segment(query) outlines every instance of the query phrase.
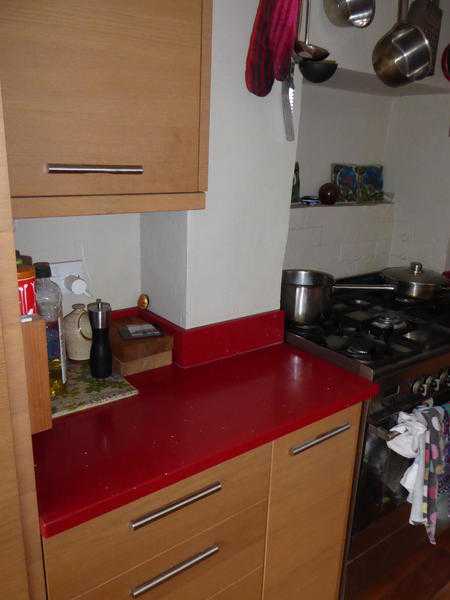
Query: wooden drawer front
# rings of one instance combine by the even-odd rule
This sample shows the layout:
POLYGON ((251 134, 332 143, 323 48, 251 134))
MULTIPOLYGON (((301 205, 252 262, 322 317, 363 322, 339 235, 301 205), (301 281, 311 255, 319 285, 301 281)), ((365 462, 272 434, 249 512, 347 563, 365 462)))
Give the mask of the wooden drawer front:
POLYGON ((271 447, 267 445, 229 461, 109 513, 60 534, 44 540, 44 550, 48 587, 51 599, 70 598, 100 584, 170 548, 267 497, 268 493, 271 447), (211 488, 218 483, 223 487, 219 490, 171 513, 169 504, 194 496, 200 491, 211 488), (138 525, 141 517, 168 507, 167 515, 133 531, 130 527, 131 521, 138 525))
POLYGON ((337 597, 346 530, 360 417, 360 406, 358 405, 330 417, 278 440, 274 446, 269 512, 268 540, 264 592, 264 600, 291 600, 298 597, 304 600, 331 600, 337 597))
MULTIPOLYGON (((146 562, 82 596, 82 600, 128 600, 133 597, 151 600, 206 600, 227 586, 231 580, 239 580, 262 564, 264 557, 265 535, 267 511, 267 501, 263 501, 242 512, 165 553, 146 562), (214 550, 216 551, 207 558, 197 558, 214 550), (145 584, 152 588, 145 592, 145 584), (174 570, 179 572, 172 576, 174 570), (190 560, 190 566, 185 566, 190 560), (198 560, 196 564, 191 563, 198 560)), ((242 596, 242 600, 247 600, 247 596, 242 596)))
POLYGON ((40 196, 193 192, 199 190, 199 129, 201 100, 202 0, 127 0, 105 0, 68 2, 64 0, 3 0, 0 4, 0 75, 5 107, 5 121, 11 191, 12 196, 40 196), (144 174, 47 174, 48 163, 76 165, 143 166, 144 174))
POLYGON ((214 595, 210 600, 261 600, 262 588, 263 568, 260 567, 236 583, 232 585, 225 590, 214 595))

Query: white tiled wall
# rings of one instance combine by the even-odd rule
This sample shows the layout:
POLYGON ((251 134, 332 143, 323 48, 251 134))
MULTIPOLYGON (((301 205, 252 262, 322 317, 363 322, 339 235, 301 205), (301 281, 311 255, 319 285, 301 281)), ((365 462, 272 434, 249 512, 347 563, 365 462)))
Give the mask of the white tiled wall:
POLYGON ((292 209, 285 258, 285 268, 309 268, 327 271, 338 277, 381 269, 388 264, 392 233, 394 209, 393 205, 373 205, 375 206, 343 207, 316 207, 292 209))

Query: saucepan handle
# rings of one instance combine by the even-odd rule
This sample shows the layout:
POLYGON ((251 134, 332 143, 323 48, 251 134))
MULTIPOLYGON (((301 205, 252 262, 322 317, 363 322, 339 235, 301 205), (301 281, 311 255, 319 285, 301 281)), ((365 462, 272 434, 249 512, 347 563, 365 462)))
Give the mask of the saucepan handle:
POLYGON ((374 285, 366 284, 335 284, 332 286, 333 290, 343 290, 366 291, 393 291, 393 292, 397 291, 398 287, 396 284, 372 284, 374 285))

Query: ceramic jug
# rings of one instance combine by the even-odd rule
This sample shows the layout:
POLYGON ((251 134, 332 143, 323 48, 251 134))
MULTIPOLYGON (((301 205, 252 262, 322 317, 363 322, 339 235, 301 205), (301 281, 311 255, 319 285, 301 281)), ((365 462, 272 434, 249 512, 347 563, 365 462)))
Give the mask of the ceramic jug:
POLYGON ((89 360, 92 341, 92 331, 87 311, 84 304, 80 303, 72 305, 73 311, 64 317, 64 329, 67 355, 70 360, 77 361, 85 361, 89 360))

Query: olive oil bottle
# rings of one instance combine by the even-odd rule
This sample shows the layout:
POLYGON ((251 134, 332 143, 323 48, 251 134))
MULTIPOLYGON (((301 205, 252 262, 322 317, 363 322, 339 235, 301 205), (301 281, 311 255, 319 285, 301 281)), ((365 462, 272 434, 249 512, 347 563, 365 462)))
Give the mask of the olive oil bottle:
POLYGON ((66 356, 63 332, 62 311, 62 296, 58 285, 51 280, 51 271, 49 263, 43 262, 34 264, 36 272, 36 294, 38 313, 44 318, 46 325, 47 348, 50 383, 50 392, 52 398, 64 390, 67 377, 66 362, 66 356))

